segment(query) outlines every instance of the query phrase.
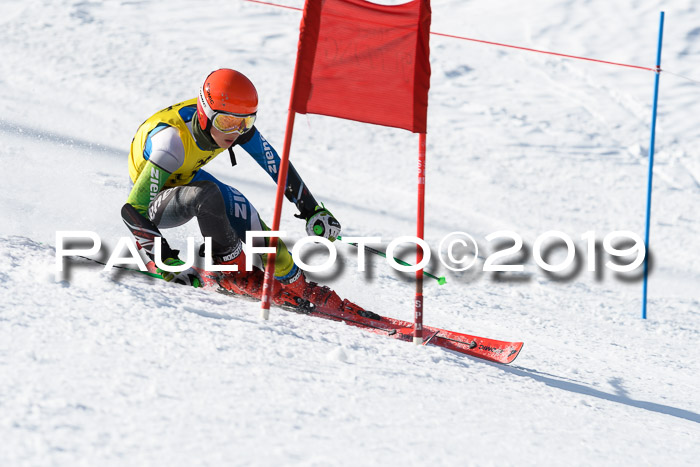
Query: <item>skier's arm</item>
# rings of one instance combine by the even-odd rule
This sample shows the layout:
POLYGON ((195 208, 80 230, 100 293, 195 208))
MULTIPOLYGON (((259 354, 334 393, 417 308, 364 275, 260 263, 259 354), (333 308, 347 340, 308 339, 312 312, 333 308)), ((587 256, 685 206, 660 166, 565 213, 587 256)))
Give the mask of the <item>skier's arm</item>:
POLYGON ((170 173, 159 167, 149 160, 135 182, 127 200, 121 210, 121 216, 127 227, 150 258, 154 257, 153 252, 154 240, 157 236, 162 238, 162 258, 176 257, 177 253, 171 249, 157 227, 149 218, 148 209, 151 199, 157 194, 164 185, 170 175, 170 173))
MULTIPOLYGON (((296 205, 300 213, 297 217, 307 220, 306 230, 309 235, 322 236, 333 241, 340 235, 341 227, 339 223, 325 206, 319 205, 291 163, 289 162, 287 180, 285 191, 285 196, 296 205)), ((280 158, 274 149, 259 132, 254 126, 249 135, 244 135, 245 139, 240 144, 273 179, 278 183, 278 169, 280 165, 280 158)))
POLYGON ((162 237, 162 250, 164 259, 177 258, 177 252, 171 249, 155 224, 151 221, 148 211, 150 203, 162 189, 171 174, 180 168, 184 161, 184 147, 178 131, 174 128, 164 124, 152 130, 149 135, 148 153, 143 155, 148 159, 137 179, 121 212, 123 220, 136 239, 149 256, 153 259, 153 246, 155 237, 162 237))
MULTIPOLYGON (((242 136, 243 141, 239 143, 270 176, 276 183, 278 180, 278 173, 280 165, 280 158, 275 150, 260 133, 254 126, 250 133, 242 136)), ((287 199, 296 205, 302 218, 307 219, 313 214, 318 204, 308 188, 290 161, 288 168, 287 182, 285 191, 285 195, 287 199)))

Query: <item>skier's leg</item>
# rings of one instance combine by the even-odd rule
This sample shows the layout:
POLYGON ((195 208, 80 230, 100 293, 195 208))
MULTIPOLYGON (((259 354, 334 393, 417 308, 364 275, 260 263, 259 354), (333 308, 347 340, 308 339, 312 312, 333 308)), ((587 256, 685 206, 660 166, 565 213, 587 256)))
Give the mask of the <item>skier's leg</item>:
MULTIPOLYGON (((223 196, 223 201, 226 206, 225 211, 231 226, 240 238, 245 239, 247 231, 269 231, 270 229, 261 219, 256 209, 248 199, 238 190, 220 181, 204 170, 200 170, 192 180, 214 182, 218 187, 223 196)), ((283 282, 295 277, 300 272, 283 241, 279 238, 275 260, 275 270, 274 275, 276 279, 283 282)), ((256 237, 252 246, 259 247, 269 246, 269 238, 256 237)), ((263 265, 266 264, 267 254, 262 255, 263 265)))
POLYGON ((235 249, 240 249, 240 238, 228 222, 222 195, 217 185, 208 181, 198 181, 187 185, 170 188, 161 191, 150 204, 148 210, 149 218, 160 228, 171 228, 183 225, 196 216, 202 236, 212 238, 212 252, 214 256, 224 257, 231 254, 235 249))
POLYGON ((263 276, 260 270, 247 271, 245 256, 240 238, 229 223, 222 194, 217 185, 210 180, 193 181, 187 185, 170 188, 159 193, 149 206, 149 218, 160 228, 170 228, 180 226, 196 217, 203 236, 212 238, 212 259, 215 264, 231 266, 237 266, 237 271, 226 272, 223 278, 220 273, 197 269, 205 286, 223 286, 223 280, 227 278, 236 282, 236 288, 228 288, 231 292, 260 298, 263 276))

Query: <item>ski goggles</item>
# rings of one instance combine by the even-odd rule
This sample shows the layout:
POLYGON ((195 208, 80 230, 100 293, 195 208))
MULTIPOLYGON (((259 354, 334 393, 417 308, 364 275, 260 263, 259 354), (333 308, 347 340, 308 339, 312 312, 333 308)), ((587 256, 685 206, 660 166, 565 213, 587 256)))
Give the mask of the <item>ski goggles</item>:
POLYGON ((241 135, 249 131, 253 126, 256 119, 256 114, 244 115, 234 114, 230 113, 216 112, 212 119, 212 126, 224 134, 232 134, 236 133, 241 135))

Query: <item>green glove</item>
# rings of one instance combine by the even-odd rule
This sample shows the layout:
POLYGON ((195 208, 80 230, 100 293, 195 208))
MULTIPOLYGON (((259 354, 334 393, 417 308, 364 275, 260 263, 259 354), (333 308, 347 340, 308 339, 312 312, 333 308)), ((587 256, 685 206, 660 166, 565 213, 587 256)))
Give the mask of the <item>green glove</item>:
MULTIPOLYGON (((166 281, 184 285, 189 285, 195 287, 202 287, 202 283, 199 274, 194 268, 191 267, 181 272, 176 272, 166 271, 159 268, 156 270, 166 281)), ((186 264, 178 258, 169 258, 162 262, 168 266, 180 266, 186 264)))
POLYGON ((307 217, 306 230, 308 235, 312 235, 324 237, 333 242, 341 234, 341 225, 322 203, 321 206, 316 206, 312 214, 307 217))

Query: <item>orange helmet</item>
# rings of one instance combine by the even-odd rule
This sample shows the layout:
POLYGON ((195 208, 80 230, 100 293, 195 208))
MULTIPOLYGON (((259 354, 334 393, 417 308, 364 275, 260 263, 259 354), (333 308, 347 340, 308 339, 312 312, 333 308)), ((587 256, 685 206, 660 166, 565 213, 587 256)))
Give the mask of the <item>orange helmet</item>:
POLYGON ((256 114, 258 105, 258 95, 253 83, 244 75, 237 71, 225 68, 216 70, 209 74, 200 88, 197 104, 198 119, 201 127, 207 131, 211 128, 212 120, 217 112, 242 116, 252 116, 256 114))

